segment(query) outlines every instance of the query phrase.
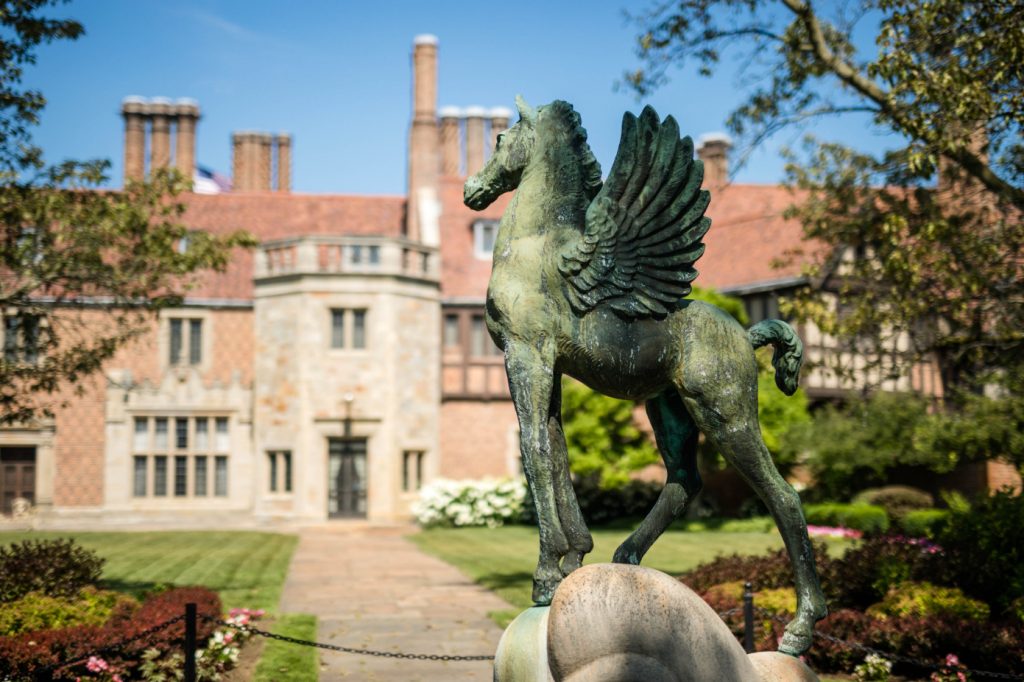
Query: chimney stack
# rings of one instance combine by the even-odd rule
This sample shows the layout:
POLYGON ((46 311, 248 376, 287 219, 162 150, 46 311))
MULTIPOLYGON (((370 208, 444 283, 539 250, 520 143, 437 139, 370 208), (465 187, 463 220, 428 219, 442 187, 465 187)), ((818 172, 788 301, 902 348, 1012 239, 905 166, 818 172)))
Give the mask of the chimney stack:
POLYGON ((697 155, 704 164, 704 185, 712 189, 724 187, 728 182, 728 153, 732 146, 732 139, 724 133, 707 133, 698 139, 697 155))
POLYGON ((172 128, 174 128, 175 141, 174 164, 190 184, 192 179, 195 165, 195 135, 200 113, 197 101, 185 97, 172 104, 167 97, 155 97, 149 100, 138 96, 130 96, 123 99, 121 110, 125 128, 124 173, 125 182, 144 179, 155 170, 170 167, 172 160, 172 128), (148 173, 146 158, 147 138, 147 122, 149 130, 149 154, 148 173))
POLYGON ((267 192, 272 190, 274 149, 276 143, 277 175, 277 192, 290 192, 291 156, 291 136, 285 133, 275 135, 267 132, 247 131, 232 132, 232 148, 233 168, 232 189, 239 192, 260 191, 267 192))
POLYGON ((149 105, 149 112, 151 119, 150 166, 150 172, 169 167, 171 158, 170 133, 170 125, 173 108, 170 99, 163 97, 153 97, 149 105))
POLYGON ((478 106, 472 106, 465 109, 466 125, 466 175, 473 175, 482 169, 484 161, 484 122, 485 110, 478 106))
POLYGON ((145 147, 147 106, 144 98, 137 96, 128 96, 122 102, 122 115, 124 119, 124 179, 126 184, 129 180, 142 181, 145 176, 145 147))
POLYGON ((185 179, 190 189, 195 170, 196 125, 200 115, 198 104, 194 99, 182 98, 177 100, 174 112, 177 121, 176 138, 175 166, 185 179))
POLYGON ((292 140, 290 134, 282 132, 276 135, 277 155, 277 181, 276 188, 278 192, 286 193, 290 192, 291 158, 291 146, 292 140))
POLYGON ((441 121, 440 126, 441 148, 441 174, 446 175, 459 176, 461 168, 461 153, 460 126, 459 119, 462 111, 457 107, 448 106, 441 109, 439 113, 441 121))
POLYGON ((406 235, 409 239, 435 244, 439 242, 439 229, 437 223, 439 204, 437 187, 440 168, 440 132, 438 128, 436 107, 437 95, 437 62, 438 40, 434 35, 419 35, 414 39, 413 58, 413 119, 410 132, 408 178, 408 199, 406 235))
POLYGON ((503 107, 495 107, 488 112, 490 119, 490 129, 489 140, 490 144, 489 149, 492 154, 496 147, 498 134, 508 129, 510 120, 512 113, 510 109, 503 107))

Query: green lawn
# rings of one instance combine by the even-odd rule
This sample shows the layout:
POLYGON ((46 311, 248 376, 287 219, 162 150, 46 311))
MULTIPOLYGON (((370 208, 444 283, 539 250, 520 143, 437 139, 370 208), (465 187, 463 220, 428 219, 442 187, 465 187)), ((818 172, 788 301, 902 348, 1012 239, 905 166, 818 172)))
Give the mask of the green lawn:
MULTIPOLYGON (((500 528, 427 529, 410 537, 421 549, 457 567, 473 580, 496 593, 516 608, 490 614, 495 621, 504 626, 523 609, 531 606, 532 577, 538 549, 536 528, 523 526, 507 526, 500 528)), ((670 530, 654 545, 642 564, 672 574, 678 574, 723 554, 756 554, 783 546, 778 532, 743 531, 739 532, 670 530)), ((595 545, 594 551, 587 556, 586 563, 607 562, 620 542, 629 534, 630 530, 592 529, 595 545)), ((848 543, 837 543, 835 547, 846 547, 848 543)))
MULTIPOLYGON (((317 650, 272 639, 268 639, 253 678, 254 682, 304 682, 317 679, 318 674, 317 667, 318 661, 317 650)), ((272 630, 276 634, 307 640, 315 640, 317 629, 315 616, 304 614, 285 614, 277 617, 272 630)))
POLYGON ((236 607, 276 609, 289 563, 297 541, 294 535, 241 531, 166 532, 0 532, 0 545, 27 539, 72 537, 84 547, 94 550, 106 560, 102 577, 107 587, 136 595, 159 584, 200 585, 218 591, 225 609, 236 607))

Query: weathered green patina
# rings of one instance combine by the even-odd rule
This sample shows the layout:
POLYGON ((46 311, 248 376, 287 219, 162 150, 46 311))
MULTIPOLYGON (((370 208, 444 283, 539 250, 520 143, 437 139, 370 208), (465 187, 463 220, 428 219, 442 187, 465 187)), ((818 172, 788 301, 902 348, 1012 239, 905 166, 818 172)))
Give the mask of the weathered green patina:
POLYGON ((520 424, 523 464, 537 508, 541 552, 534 576, 534 602, 547 605, 563 576, 578 568, 593 545, 572 488, 561 421, 560 376, 565 373, 612 397, 644 401, 668 472, 667 483, 650 514, 614 554, 615 562, 636 564, 702 487, 696 461, 697 432, 702 432, 762 497, 780 528, 795 570, 798 614, 788 626, 780 649, 797 656, 810 646, 813 626, 826 612, 799 498, 777 471, 762 440, 757 419, 757 368, 753 348, 773 344, 777 386, 789 395, 796 390, 803 347, 790 326, 779 320, 764 321, 747 330, 714 306, 686 299, 710 220, 704 216, 711 195, 700 188, 704 168, 670 116, 663 123, 649 106, 639 117, 625 114, 618 153, 607 180, 602 183, 600 166, 590 150, 578 115, 568 103, 559 101, 534 109, 518 97, 519 122, 501 135, 488 165, 465 182, 464 203, 475 210, 487 207, 502 193, 517 190, 499 225, 486 304, 488 331, 504 351, 511 392, 520 424))

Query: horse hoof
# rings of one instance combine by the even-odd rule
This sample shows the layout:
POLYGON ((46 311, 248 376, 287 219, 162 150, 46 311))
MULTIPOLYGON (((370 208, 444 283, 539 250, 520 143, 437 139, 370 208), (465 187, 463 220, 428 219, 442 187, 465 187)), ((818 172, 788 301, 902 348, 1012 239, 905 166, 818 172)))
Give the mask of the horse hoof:
POLYGON ((554 594, 562 579, 546 579, 542 580, 534 579, 533 586, 532 599, 535 605, 540 606, 545 606, 550 605, 554 594))
POLYGON ((635 551, 628 549, 624 546, 620 546, 615 552, 612 559, 612 563, 634 565, 639 565, 642 557, 635 551))
POLYGON ((779 652, 795 657, 801 656, 810 648, 813 636, 811 632, 805 632, 799 631, 795 628, 792 630, 787 628, 778 649, 779 652))

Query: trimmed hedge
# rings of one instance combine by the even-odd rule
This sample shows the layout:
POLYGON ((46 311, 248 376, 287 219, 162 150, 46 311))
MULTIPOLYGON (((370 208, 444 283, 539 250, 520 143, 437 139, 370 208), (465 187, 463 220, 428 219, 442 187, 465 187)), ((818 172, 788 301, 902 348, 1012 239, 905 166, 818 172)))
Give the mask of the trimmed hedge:
POLYGON ((909 512, 899 520, 899 525, 908 536, 934 539, 947 524, 950 514, 949 510, 939 509, 921 509, 909 512))
POLYGON ((852 500, 852 504, 866 504, 879 506, 885 509, 890 518, 898 520, 910 512, 917 510, 933 508, 934 504, 934 498, 924 490, 908 486, 893 485, 883 487, 866 489, 857 494, 852 500))
POLYGON ((836 526, 854 529, 867 534, 879 534, 884 533, 890 528, 890 519, 884 508, 875 505, 859 504, 825 503, 804 505, 805 518, 809 524, 827 526, 836 526))

